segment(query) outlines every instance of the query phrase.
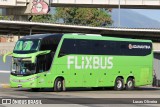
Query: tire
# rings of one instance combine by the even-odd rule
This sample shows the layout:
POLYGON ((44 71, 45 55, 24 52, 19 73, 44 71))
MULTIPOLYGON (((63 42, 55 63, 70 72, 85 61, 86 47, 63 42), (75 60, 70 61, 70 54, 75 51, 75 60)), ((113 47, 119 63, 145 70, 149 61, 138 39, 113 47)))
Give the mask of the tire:
POLYGON ((123 84, 123 79, 119 77, 117 77, 115 81, 114 90, 115 90, 119 91, 123 89, 124 83, 123 84))
POLYGON ((134 85, 134 79, 132 78, 128 78, 126 84, 126 90, 133 90, 135 86, 134 85))
POLYGON ((31 88, 32 92, 38 92, 40 89, 41 88, 31 88))
POLYGON ((64 85, 63 84, 63 80, 61 78, 57 78, 54 83, 54 90, 55 92, 59 92, 63 91, 64 85))

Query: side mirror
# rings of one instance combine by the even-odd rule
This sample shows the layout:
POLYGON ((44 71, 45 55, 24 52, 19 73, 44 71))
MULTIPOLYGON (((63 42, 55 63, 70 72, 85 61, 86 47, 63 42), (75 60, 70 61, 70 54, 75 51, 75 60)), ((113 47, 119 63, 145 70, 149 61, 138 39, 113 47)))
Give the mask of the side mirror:
POLYGON ((3 59, 4 64, 6 61, 6 57, 13 54, 13 52, 9 52, 6 54, 4 54, 3 59))

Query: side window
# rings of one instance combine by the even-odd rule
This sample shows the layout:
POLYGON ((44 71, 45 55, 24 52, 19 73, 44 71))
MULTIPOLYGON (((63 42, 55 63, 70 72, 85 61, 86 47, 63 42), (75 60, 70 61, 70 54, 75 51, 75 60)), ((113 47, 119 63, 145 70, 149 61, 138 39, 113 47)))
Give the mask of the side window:
POLYGON ((92 41, 86 40, 76 40, 77 48, 78 55, 79 54, 91 54, 92 53, 91 42, 92 41))
POLYGON ((105 55, 106 51, 106 45, 105 41, 95 40, 93 41, 91 41, 92 49, 92 54, 97 55, 105 55))
POLYGON ((48 38, 46 39, 47 43, 46 50, 52 50, 53 45, 52 40, 52 38, 48 38))
POLYGON ((56 50, 59 42, 58 41, 61 41, 56 39, 57 38, 52 39, 54 38, 50 38, 50 50, 52 50, 52 52, 55 52, 56 50), (58 42, 57 44, 56 41, 57 41, 58 42))
POLYGON ((58 56, 60 57, 65 55, 72 54, 76 54, 77 53, 76 44, 76 40, 72 39, 64 39, 62 45, 58 56))
POLYGON ((118 54, 117 51, 117 46, 116 42, 112 41, 107 41, 108 43, 107 54, 110 55, 114 55, 118 54))
POLYGON ((40 47, 40 51, 43 50, 50 50, 54 52, 55 52, 59 43, 61 39, 60 37, 48 37, 44 39, 41 41, 40 47))
POLYGON ((122 42, 121 45, 121 49, 123 52, 122 56, 123 55, 134 56, 142 56, 149 55, 151 52, 152 46, 152 44, 143 42, 122 42), (147 47, 150 46, 151 48, 149 49, 145 47, 147 47))
POLYGON ((121 44, 120 48, 122 52, 122 55, 132 55, 133 51, 132 53, 132 50, 128 49, 131 47, 129 47, 129 43, 127 42, 121 42, 121 44))
POLYGON ((47 40, 43 39, 40 46, 40 50, 46 50, 46 44, 47 46, 46 42, 46 41, 47 40))
POLYGON ((45 38, 44 40, 43 38, 40 48, 40 50, 52 50, 52 42, 50 38, 45 38))

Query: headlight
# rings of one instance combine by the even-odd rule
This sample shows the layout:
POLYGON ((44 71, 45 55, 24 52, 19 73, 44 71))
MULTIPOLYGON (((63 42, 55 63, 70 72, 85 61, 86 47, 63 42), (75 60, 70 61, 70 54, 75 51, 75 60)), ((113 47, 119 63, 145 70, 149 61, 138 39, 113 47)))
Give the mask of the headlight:
POLYGON ((29 81, 35 80, 36 79, 40 77, 41 76, 37 76, 27 79, 29 81))
POLYGON ((33 59, 29 58, 26 58, 22 59, 22 61, 31 61, 33 59))
POLYGON ((32 81, 40 77, 41 76, 36 76, 25 80, 21 79, 22 80, 16 79, 10 79, 10 81, 17 82, 25 82, 32 81))

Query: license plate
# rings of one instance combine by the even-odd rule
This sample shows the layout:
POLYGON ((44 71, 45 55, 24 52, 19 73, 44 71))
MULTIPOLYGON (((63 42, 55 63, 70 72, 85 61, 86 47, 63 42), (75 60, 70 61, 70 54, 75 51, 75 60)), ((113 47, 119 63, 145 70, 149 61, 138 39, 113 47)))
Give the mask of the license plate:
POLYGON ((18 88, 21 88, 23 86, 20 84, 18 84, 18 88))

